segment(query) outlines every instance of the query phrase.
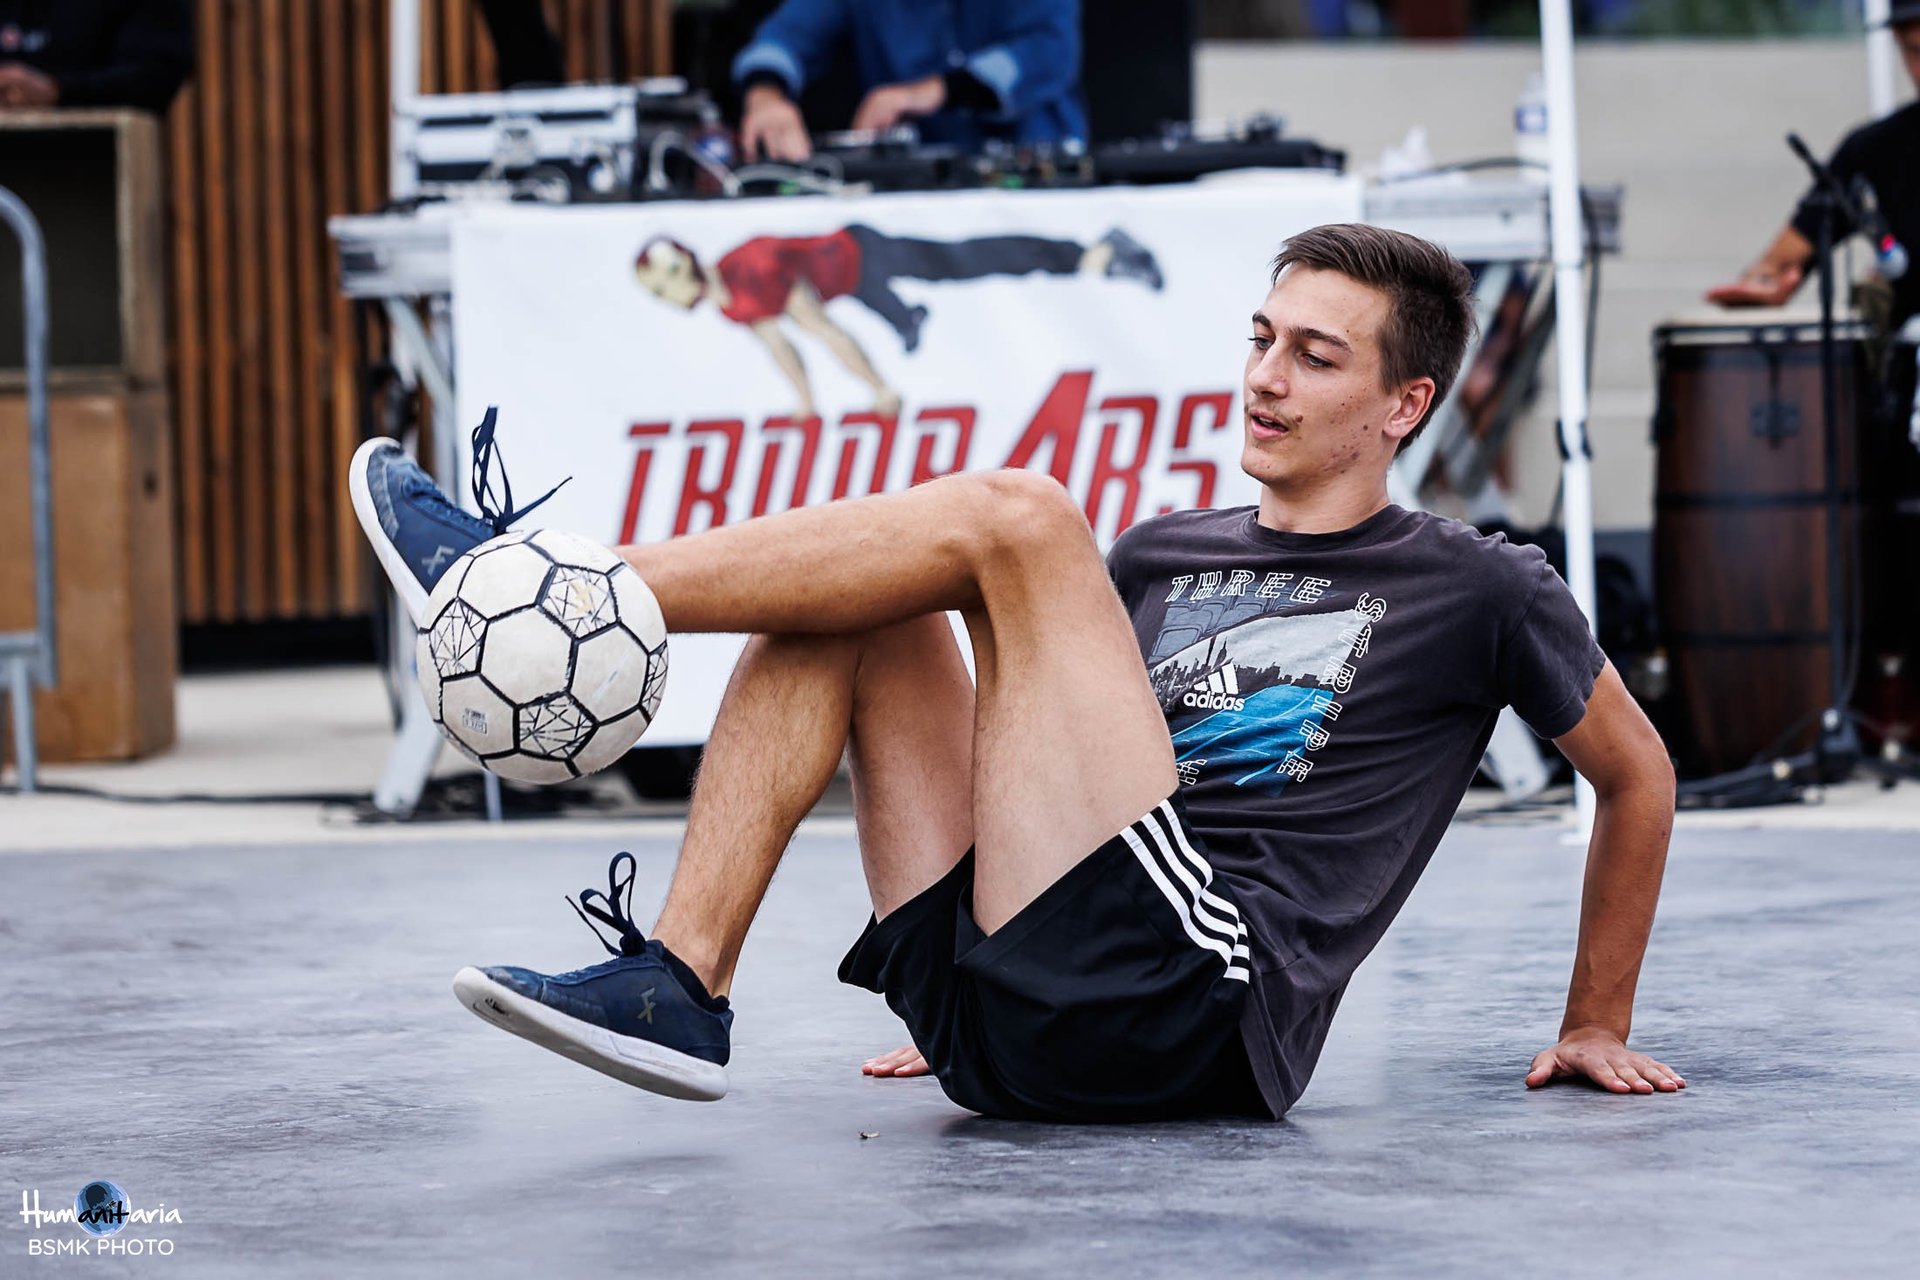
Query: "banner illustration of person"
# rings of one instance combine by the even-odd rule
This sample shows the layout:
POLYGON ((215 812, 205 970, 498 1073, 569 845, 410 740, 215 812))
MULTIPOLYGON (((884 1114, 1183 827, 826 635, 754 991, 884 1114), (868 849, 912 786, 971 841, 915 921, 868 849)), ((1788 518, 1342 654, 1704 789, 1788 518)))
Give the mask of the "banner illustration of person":
POLYGON ((844 296, 863 305, 895 331, 909 355, 918 349, 930 308, 906 303, 892 287, 896 280, 956 282, 1035 273, 1129 280, 1159 291, 1165 282, 1155 254, 1118 227, 1091 244, 1034 236, 996 235, 949 242, 893 236, 856 223, 826 235, 807 237, 757 237, 744 242, 708 265, 688 247, 667 236, 655 236, 644 244, 633 262, 636 281, 664 302, 689 311, 709 301, 728 319, 748 327, 763 344, 797 395, 795 417, 816 417, 812 389, 803 358, 782 324, 786 321, 820 341, 854 377, 872 389, 877 413, 892 416, 900 409, 900 395, 879 372, 856 338, 829 315, 825 304, 844 296))

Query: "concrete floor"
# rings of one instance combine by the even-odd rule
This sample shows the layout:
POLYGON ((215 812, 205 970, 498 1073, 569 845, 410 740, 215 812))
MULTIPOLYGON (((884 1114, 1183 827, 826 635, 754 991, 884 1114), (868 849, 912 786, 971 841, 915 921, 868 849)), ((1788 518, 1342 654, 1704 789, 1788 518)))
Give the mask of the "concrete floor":
MULTIPOLYGON (((461 963, 510 961, 554 969, 591 961, 595 949, 560 895, 601 881, 610 844, 566 829, 529 833, 524 847, 460 836, 348 845, 149 851, 18 852, 0 859, 0 983, 12 993, 0 1037, 0 1192, 35 1191, 53 1209, 94 1177, 119 1182, 136 1209, 164 1202, 179 1224, 127 1227, 121 1238, 172 1239, 172 1258, 90 1258, 88 1274, 135 1274, 156 1266, 195 1276, 860 1275, 1729 1275, 1911 1275, 1920 1247, 1920 1029, 1910 928, 1920 912, 1920 843, 1908 832, 1682 831, 1643 983, 1635 1042, 1684 1071, 1693 1087, 1676 1097, 1618 1098, 1574 1086, 1527 1093, 1519 1077, 1556 1026, 1571 949, 1580 861, 1551 825, 1458 824, 1404 916, 1355 983, 1315 1082, 1287 1122, 1071 1129, 986 1121, 954 1109, 930 1081, 869 1081, 856 1064, 901 1037, 878 998, 834 984, 831 970, 866 911, 843 822, 804 831, 773 889, 738 979, 734 1093, 718 1105, 679 1104, 629 1089, 490 1029, 455 1004, 447 980, 461 963)), ((73 1260, 28 1257, 30 1238, 80 1238, 72 1225, 32 1231, 9 1206, 0 1235, 0 1275, 72 1274, 73 1260)), ((636 908, 644 919, 662 891, 674 844, 643 837, 636 908)))

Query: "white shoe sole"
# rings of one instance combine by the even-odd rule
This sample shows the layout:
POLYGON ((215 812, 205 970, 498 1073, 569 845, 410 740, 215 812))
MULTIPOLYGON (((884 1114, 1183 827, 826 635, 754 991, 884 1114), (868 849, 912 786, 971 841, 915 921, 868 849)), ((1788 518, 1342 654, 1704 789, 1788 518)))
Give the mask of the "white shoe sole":
POLYGON ((728 1086, 724 1067, 639 1038, 624 1036, 567 1015, 498 984, 477 968, 465 967, 455 977, 452 989, 461 1003, 488 1023, 625 1083, 666 1096, 693 1101, 716 1101, 725 1096, 728 1086))
POLYGON ((382 529, 372 494, 366 480, 368 461, 373 453, 395 442, 386 437, 377 437, 362 444, 356 451, 348 470, 348 484, 352 505, 360 524, 382 567, 417 627, 427 610, 429 595, 382 529))

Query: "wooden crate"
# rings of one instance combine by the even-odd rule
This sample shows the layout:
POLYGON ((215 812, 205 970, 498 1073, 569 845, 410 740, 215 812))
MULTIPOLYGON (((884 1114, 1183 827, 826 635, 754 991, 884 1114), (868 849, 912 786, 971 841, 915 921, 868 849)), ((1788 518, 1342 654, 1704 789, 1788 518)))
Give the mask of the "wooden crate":
MULTIPOLYGON (((171 532, 172 496, 167 400, 164 388, 104 380, 93 387, 73 380, 52 396, 50 420, 58 686, 36 694, 40 756, 48 762, 136 758, 172 744, 177 645, 171 532)), ((0 393, 0 548, 0 631, 27 630, 34 624, 33 565, 27 489, 27 412, 24 394, 0 393)))
MULTIPOLYGON (((49 268, 51 377, 54 386, 96 384, 105 377, 150 384, 165 378, 166 325, 159 126, 151 116, 133 111, 0 112, 0 180, 28 205, 41 225, 49 268)), ((11 234, 0 231, 0 391, 24 386, 20 262, 11 234)))

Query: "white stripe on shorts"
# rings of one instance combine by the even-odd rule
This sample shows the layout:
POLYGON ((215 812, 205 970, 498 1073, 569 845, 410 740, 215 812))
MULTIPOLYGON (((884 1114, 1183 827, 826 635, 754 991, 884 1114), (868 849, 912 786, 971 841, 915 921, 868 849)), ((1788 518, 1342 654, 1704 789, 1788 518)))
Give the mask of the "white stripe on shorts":
POLYGON ((1234 906, 1213 894, 1205 895, 1233 921, 1228 928, 1199 912, 1199 897, 1203 891, 1193 884, 1190 869, 1182 867, 1177 870, 1168 862, 1163 862, 1165 837, 1147 815, 1120 833, 1145 871, 1168 900, 1188 937, 1197 945, 1220 956, 1227 967, 1223 976, 1245 982, 1250 980, 1249 953, 1244 927, 1234 906))
POLYGON ((1197 921, 1236 945, 1235 955, 1240 958, 1247 957, 1245 928, 1235 905, 1208 890, 1213 874, 1210 865, 1191 848, 1179 821, 1168 803, 1164 802, 1154 811, 1135 825, 1149 830, 1162 857, 1162 863, 1180 883, 1193 903, 1197 921), (1176 852, 1163 827, 1170 830, 1180 852, 1176 852), (1161 817, 1161 822, 1152 821, 1156 813, 1161 817))

